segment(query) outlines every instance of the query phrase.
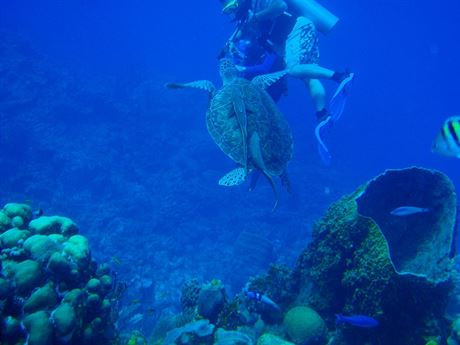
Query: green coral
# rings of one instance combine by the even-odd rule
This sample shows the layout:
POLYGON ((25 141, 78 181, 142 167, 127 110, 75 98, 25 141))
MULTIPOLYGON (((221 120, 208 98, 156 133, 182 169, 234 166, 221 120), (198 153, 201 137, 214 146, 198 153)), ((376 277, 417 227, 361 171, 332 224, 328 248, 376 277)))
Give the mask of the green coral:
POLYGON ((15 217, 21 217, 24 222, 29 222, 32 217, 32 210, 30 206, 26 204, 14 203, 8 203, 3 207, 3 211, 11 220, 15 217))
POLYGON ((42 216, 36 219, 35 219, 30 222, 29 227, 32 232, 36 234, 41 234, 45 235, 54 234, 61 234, 67 237, 78 233, 78 228, 76 224, 70 219, 66 217, 58 216, 42 216))
POLYGON ((327 329, 324 321, 318 313, 312 309, 306 306, 297 306, 288 311, 284 318, 283 324, 290 339, 295 343, 299 345, 310 345, 320 343, 326 338, 327 333, 327 329))
POLYGON ((62 303, 52 312, 51 317, 56 333, 58 337, 65 337, 73 333, 77 325, 77 318, 76 313, 72 305, 68 303, 62 303))
POLYGON ((72 260, 72 261, 77 263, 81 267, 87 265, 90 259, 90 251, 88 241, 84 236, 78 235, 74 235, 69 238, 63 245, 64 253, 68 255, 72 260))
POLYGON ((26 230, 21 230, 17 228, 13 228, 9 230, 8 230, 0 235, 0 243, 2 247, 7 248, 12 248, 18 246, 20 242, 25 240, 26 239, 30 236, 30 232, 26 230))
POLYGON ((20 295, 25 295, 31 292, 35 287, 39 285, 43 278, 43 274, 39 263, 33 260, 26 260, 19 263, 10 263, 6 268, 13 277, 14 282, 16 289, 20 295))
POLYGON ((32 313, 41 310, 49 310, 53 308, 57 305, 57 297, 53 287, 49 284, 44 285, 46 286, 41 287, 34 291, 31 295, 26 301, 24 305, 24 313, 32 313))
POLYGON ((53 328, 49 319, 49 314, 44 311, 39 311, 25 317, 24 324, 27 330, 29 335, 28 340, 28 345, 48 345, 52 343, 53 333, 53 328))
POLYGON ((11 227, 11 220, 3 210, 0 210, 0 233, 4 232, 5 231, 11 227))
POLYGON ((29 255, 35 260, 39 262, 47 262, 51 255, 61 250, 60 249, 61 245, 57 242, 45 235, 33 235, 27 239, 24 243, 24 248, 29 255))

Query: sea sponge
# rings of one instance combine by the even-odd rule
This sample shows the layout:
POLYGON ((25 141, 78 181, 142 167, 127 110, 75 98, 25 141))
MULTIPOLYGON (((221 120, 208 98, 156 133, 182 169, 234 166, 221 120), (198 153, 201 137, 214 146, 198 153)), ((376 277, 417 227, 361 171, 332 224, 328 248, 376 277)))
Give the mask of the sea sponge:
POLYGON ((225 288, 223 284, 219 281, 211 281, 213 282, 204 285, 200 290, 197 303, 197 307, 199 315, 213 322, 217 320, 218 315, 224 306, 226 299, 225 288))
POLYGON ((312 309, 306 306, 298 306, 290 309, 285 315, 283 324, 291 340, 298 345, 306 345, 319 344, 326 339, 327 329, 324 321, 318 313, 312 309))

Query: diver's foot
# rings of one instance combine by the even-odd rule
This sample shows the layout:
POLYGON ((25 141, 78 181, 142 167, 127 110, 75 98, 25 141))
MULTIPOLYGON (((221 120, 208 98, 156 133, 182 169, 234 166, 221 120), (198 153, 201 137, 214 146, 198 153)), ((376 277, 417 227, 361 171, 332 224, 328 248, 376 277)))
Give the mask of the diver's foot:
POLYGON ((324 117, 320 118, 318 118, 317 126, 316 127, 318 131, 322 134, 323 134, 329 131, 333 124, 332 117, 328 112, 324 117))
POLYGON ((325 165, 330 165, 331 161, 331 155, 324 141, 324 139, 326 132, 328 132, 331 127, 332 123, 332 117, 329 115, 320 121, 319 121, 315 129, 315 136, 317 140, 318 144, 318 148, 320 156, 325 165))
POLYGON ((331 79, 339 84, 348 77, 353 73, 347 72, 349 71, 344 72, 340 72, 336 71, 332 76, 331 79))
POLYGON ((320 123, 329 117, 331 116, 326 108, 321 109, 323 110, 316 111, 316 116, 318 125, 320 123))
POLYGON ((333 96, 333 98, 337 96, 338 94, 342 92, 347 93, 348 87, 353 80, 354 78, 354 73, 346 72, 335 72, 332 78, 331 79, 335 81, 339 84, 335 93, 333 96))

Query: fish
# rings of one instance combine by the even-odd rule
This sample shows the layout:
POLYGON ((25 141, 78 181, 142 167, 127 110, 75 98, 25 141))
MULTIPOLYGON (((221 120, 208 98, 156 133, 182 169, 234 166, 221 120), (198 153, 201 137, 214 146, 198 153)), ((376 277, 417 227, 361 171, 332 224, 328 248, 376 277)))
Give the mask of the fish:
POLYGON ((373 328, 378 326, 379 324, 378 320, 375 319, 371 317, 364 315, 355 315, 347 316, 340 314, 336 314, 336 323, 339 324, 346 323, 353 326, 365 328, 373 328))
POLYGON ((446 119, 432 144, 432 152, 442 155, 450 157, 460 158, 460 116, 454 116, 446 119))
POLYGON ((112 256, 110 259, 112 263, 113 263, 119 266, 123 264, 122 263, 120 259, 116 256, 112 256))
POLYGON ((272 300, 267 296, 258 292, 245 290, 244 293, 248 299, 260 302, 278 311, 281 311, 280 307, 272 300))
POLYGON ((32 219, 36 219, 40 217, 44 214, 44 211, 40 208, 32 212, 32 219))
POLYGON ((429 208, 425 208, 413 206, 403 206, 393 209, 390 213, 391 215, 396 216, 407 216, 415 214, 426 213, 431 211, 431 209, 429 208))

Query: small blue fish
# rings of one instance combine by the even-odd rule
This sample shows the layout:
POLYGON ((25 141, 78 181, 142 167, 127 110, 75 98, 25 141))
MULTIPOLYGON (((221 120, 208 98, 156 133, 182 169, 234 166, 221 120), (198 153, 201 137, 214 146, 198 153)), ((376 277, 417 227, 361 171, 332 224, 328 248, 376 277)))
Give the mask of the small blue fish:
POLYGON ((402 206, 397 208, 396 208, 391 211, 390 214, 396 216, 405 216, 422 213, 426 213, 431 211, 431 209, 429 208, 424 208, 412 206, 402 206))
POLYGON ((248 299, 264 303, 265 304, 278 311, 280 311, 281 310, 279 306, 272 300, 267 296, 258 292, 244 290, 244 293, 248 299))
POLYGON ((336 314, 336 322, 337 324, 346 323, 353 326, 365 328, 370 328, 377 327, 379 324, 378 320, 375 319, 371 317, 363 315, 357 315, 345 316, 341 314, 336 314))

